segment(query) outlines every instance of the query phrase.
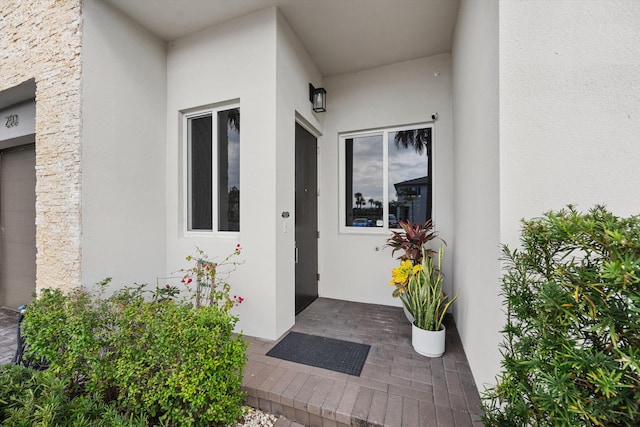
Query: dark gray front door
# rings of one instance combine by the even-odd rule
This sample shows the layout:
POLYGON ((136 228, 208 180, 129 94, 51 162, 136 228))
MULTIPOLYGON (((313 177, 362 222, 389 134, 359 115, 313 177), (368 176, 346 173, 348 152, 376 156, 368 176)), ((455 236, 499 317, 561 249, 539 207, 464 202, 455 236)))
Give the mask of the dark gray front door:
POLYGON ((317 241, 318 237, 317 216, 317 139, 296 122, 296 136, 295 141, 296 153, 295 222, 296 259, 295 282, 295 311, 297 315, 318 296, 318 249, 317 241))

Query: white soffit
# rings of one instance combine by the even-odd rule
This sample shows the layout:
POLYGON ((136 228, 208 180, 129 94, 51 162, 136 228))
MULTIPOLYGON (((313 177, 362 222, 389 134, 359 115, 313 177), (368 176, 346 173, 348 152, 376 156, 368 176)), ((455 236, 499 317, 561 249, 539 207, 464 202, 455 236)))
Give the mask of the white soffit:
POLYGON ((274 6, 278 7, 324 76, 329 76, 353 72, 450 51, 460 0, 103 0, 110 3, 165 41, 174 40, 183 36, 262 9, 274 6))

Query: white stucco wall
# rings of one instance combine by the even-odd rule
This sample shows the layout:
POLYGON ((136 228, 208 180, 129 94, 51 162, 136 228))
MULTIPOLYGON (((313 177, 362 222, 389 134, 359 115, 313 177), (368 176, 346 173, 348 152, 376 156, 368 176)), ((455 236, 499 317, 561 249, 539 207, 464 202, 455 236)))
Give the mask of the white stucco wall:
POLYGON ((576 2, 570 0, 526 2, 500 1, 500 146, 502 241, 513 245, 518 239, 519 219, 537 216, 551 209, 559 209, 569 203, 576 204, 579 209, 586 210, 598 203, 604 203, 617 215, 627 215, 640 212, 638 202, 640 147, 638 136, 640 132, 640 3, 633 0, 576 2))
POLYGON ((85 0, 83 4, 82 159, 82 284, 92 284, 108 276, 113 277, 113 288, 138 283, 155 284, 155 277, 164 274, 165 240, 165 219, 166 61, 165 44, 103 1, 85 0))
POLYGON ((323 114, 313 113, 308 97, 308 84, 312 83, 317 87, 322 87, 322 77, 310 57, 281 13, 277 13, 276 79, 276 184, 275 188, 276 200, 276 207, 271 224, 276 229, 276 335, 282 334, 294 324, 295 308, 295 264, 294 259, 295 237, 295 124, 298 120, 315 133, 321 133, 323 114), (291 213, 290 218, 281 218, 284 211, 291 213))
POLYGON ((636 168, 640 155, 637 137, 640 127, 640 87, 637 83, 640 70, 639 31, 640 5, 633 1, 584 1, 577 7, 574 1, 500 2, 480 5, 473 1, 462 1, 453 50, 454 136, 456 177, 454 279, 462 294, 456 308, 458 328, 478 387, 494 382, 500 361, 497 332, 503 325, 495 260, 499 243, 518 245, 521 218, 530 218, 571 203, 584 210, 603 202, 618 215, 639 213, 635 193, 640 181, 636 168))
POLYGON ((276 111, 276 8, 270 8, 202 31, 169 43, 168 55, 167 138, 167 248, 166 255, 167 275, 187 265, 183 258, 199 247, 212 257, 221 260, 235 249, 239 241, 244 248, 240 258, 246 260, 229 279, 233 293, 244 297, 245 301, 234 310, 240 317, 238 328, 248 335, 277 339, 276 314, 276 239, 277 229, 273 226, 276 221, 276 111), (187 234, 184 222, 185 182, 182 150, 186 142, 182 136, 182 111, 215 104, 239 100, 241 116, 240 145, 240 233, 187 234))
POLYGON ((452 109, 451 98, 451 57, 447 53, 365 71, 326 78, 327 108, 324 119, 324 133, 320 141, 320 156, 322 167, 319 172, 320 198, 320 273, 319 292, 322 297, 399 306, 400 301, 391 297, 392 288, 388 284, 392 268, 398 265, 389 248, 381 250, 391 233, 363 234, 339 234, 339 181, 338 158, 338 133, 410 124, 430 121, 432 112, 440 114, 434 129, 434 221, 439 234, 448 244, 444 265, 445 274, 451 278, 452 265, 451 261, 453 229, 452 109))
POLYGON ((460 7, 452 51, 453 71, 454 168, 455 232, 453 260, 453 278, 460 296, 454 307, 456 324, 477 385, 481 390, 484 383, 492 383, 499 368, 500 355, 498 345, 501 339, 499 332, 503 325, 499 292, 500 262, 500 151, 498 89, 498 4, 495 0, 479 2, 462 0, 460 7))

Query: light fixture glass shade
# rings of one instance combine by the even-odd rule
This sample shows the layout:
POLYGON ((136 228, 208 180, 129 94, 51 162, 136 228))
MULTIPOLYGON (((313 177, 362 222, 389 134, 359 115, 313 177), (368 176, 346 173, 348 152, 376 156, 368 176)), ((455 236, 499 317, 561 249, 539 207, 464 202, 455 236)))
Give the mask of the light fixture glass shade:
POLYGON ((314 88, 312 84, 309 84, 309 92, 310 102, 312 103, 312 107, 314 112, 326 112, 326 90, 323 88, 314 88))

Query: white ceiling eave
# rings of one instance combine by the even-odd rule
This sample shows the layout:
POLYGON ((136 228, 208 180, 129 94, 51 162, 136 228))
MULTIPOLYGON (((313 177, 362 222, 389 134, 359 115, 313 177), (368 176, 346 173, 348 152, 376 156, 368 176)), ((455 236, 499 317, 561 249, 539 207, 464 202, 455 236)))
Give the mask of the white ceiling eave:
POLYGON ((459 0, 101 0, 109 2, 163 40, 170 41, 204 29, 268 7, 278 7, 325 77, 364 70, 403 61, 450 52, 459 4, 459 0))

